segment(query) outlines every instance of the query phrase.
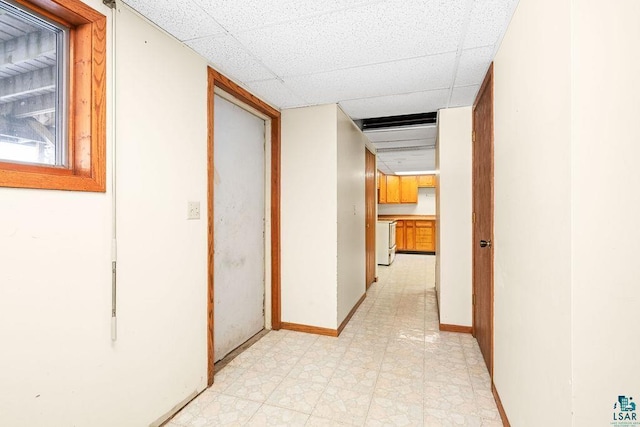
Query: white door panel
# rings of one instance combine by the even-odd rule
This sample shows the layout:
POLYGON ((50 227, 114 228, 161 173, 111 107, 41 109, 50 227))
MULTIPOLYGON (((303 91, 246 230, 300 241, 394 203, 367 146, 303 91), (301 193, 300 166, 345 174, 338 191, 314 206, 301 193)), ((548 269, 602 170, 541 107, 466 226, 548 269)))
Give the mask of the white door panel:
POLYGON ((216 362, 264 328, 264 284, 265 266, 264 241, 265 183, 265 121, 230 102, 216 95, 214 109, 214 297, 214 352, 216 362))

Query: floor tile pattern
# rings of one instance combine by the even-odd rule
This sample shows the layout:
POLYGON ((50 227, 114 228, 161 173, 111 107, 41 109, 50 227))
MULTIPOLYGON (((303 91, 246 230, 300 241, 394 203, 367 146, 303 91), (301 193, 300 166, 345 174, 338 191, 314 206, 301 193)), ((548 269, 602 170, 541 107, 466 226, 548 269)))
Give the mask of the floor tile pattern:
POLYGON ((469 334, 439 332, 434 283, 435 256, 399 254, 391 267, 378 266, 379 281, 370 288, 364 301, 340 336, 336 338, 286 331, 269 332, 215 375, 214 385, 201 394, 170 421, 167 427, 259 426, 502 426, 490 386, 490 379, 476 340, 469 334))

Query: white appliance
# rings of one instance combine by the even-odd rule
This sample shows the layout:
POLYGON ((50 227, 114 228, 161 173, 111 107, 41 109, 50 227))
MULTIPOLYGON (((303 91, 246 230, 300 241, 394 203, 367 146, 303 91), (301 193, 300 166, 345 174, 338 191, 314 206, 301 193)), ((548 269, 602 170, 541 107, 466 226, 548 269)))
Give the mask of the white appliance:
POLYGON ((384 220, 378 220, 376 232, 376 252, 377 264, 384 265, 391 265, 395 257, 396 251, 396 221, 384 220))

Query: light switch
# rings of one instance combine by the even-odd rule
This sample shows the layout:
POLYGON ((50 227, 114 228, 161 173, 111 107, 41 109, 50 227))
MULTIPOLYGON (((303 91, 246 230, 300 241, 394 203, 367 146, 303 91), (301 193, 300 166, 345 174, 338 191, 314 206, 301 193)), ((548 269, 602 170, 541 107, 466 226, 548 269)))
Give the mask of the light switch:
POLYGON ((188 204, 188 212, 187 219, 200 219, 200 202, 196 201, 189 201, 188 204))

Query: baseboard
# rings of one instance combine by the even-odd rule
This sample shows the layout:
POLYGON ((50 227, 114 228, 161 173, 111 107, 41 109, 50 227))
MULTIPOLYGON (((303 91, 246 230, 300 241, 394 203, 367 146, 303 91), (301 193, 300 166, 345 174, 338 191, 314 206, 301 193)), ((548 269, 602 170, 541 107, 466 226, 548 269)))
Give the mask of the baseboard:
POLYGON ((336 329, 332 329, 320 327, 306 325, 300 324, 295 323, 281 322, 281 329, 289 330, 294 331, 314 334, 319 335, 336 337, 340 334, 336 329))
POLYGON ((502 422, 505 427, 511 427, 508 419, 497 390, 492 380, 492 391, 502 422))
POLYGON ((440 323, 439 326, 439 330, 441 331, 454 332, 463 333, 467 333, 471 334, 473 330, 471 326, 462 326, 458 325, 444 324, 440 323))
POLYGON ((402 251, 395 251, 399 254, 408 254, 427 255, 436 255, 436 252, 434 251, 418 251, 404 250, 402 251))
POLYGON ((366 292, 354 306, 340 325, 338 329, 334 329, 312 326, 294 323, 281 322, 281 329, 327 336, 337 337, 346 326, 366 297, 366 292))
POLYGON ((337 330, 338 336, 346 326, 359 307, 365 299, 366 297, 366 291, 354 306, 346 317, 342 322, 337 330))
POLYGON ((207 389, 206 388, 200 391, 195 391, 190 394, 184 399, 179 403, 173 407, 170 411, 166 413, 155 421, 150 424, 149 427, 156 427, 163 426, 169 422, 177 413, 185 407, 193 400, 203 392, 207 389))

